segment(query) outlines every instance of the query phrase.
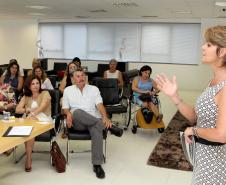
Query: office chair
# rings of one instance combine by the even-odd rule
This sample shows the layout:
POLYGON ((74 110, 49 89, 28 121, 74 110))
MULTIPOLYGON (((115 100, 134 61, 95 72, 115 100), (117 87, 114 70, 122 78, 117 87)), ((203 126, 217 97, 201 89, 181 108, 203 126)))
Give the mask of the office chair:
MULTIPOLYGON (((72 127, 73 128, 68 128, 67 131, 68 134, 67 139, 67 147, 66 158, 68 165, 69 163, 69 154, 82 153, 91 152, 91 150, 79 151, 70 150, 70 142, 73 140, 77 140, 84 141, 91 140, 91 136, 88 130, 82 131, 76 130, 72 127)), ((107 149, 106 150, 107 146, 107 130, 103 130, 104 147, 104 162, 106 161, 107 149)))
POLYGON ((103 103, 110 118, 112 117, 112 114, 124 114, 124 122, 123 126, 125 127, 128 120, 127 119, 127 108, 129 103, 129 99, 126 97, 121 97, 121 93, 119 93, 118 80, 116 79, 110 79, 98 78, 98 77, 93 79, 93 85, 97 86, 99 88, 103 101, 103 103), (121 101, 124 100, 126 101, 121 101))

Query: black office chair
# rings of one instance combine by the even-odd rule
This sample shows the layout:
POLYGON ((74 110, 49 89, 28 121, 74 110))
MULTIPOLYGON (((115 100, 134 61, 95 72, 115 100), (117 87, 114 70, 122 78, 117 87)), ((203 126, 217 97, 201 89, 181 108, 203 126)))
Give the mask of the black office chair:
MULTIPOLYGON (((47 151, 32 151, 35 153, 49 153, 52 146, 52 143, 55 136, 56 136, 60 129, 61 119, 62 121, 61 116, 63 115, 60 115, 60 91, 55 89, 56 90, 47 90, 49 93, 51 97, 51 116, 54 121, 55 126, 54 127, 54 128, 40 135, 35 138, 35 141, 40 142, 49 142, 50 144, 50 149, 47 151)), ((16 154, 16 150, 14 150, 14 157, 15 163, 18 163, 25 155, 25 153, 17 159, 16 154)), ((52 162, 51 155, 50 156, 50 160, 52 164, 52 162)), ((19 117, 18 113, 16 116, 17 117, 19 117)))
POLYGON ((129 103, 129 99, 126 97, 121 96, 118 85, 118 80, 116 79, 110 79, 98 78, 98 77, 93 79, 93 85, 97 86, 99 88, 103 101, 103 103, 110 118, 112 117, 112 114, 124 114, 124 122, 123 126, 125 127, 127 124, 127 108, 129 103), (126 101, 121 101, 124 99, 126 101))
MULTIPOLYGON (((90 151, 92 150, 78 151, 70 150, 70 142, 73 140, 82 140, 84 141, 91 140, 91 136, 88 130, 82 131, 76 130, 72 127, 73 128, 67 129, 68 134, 67 141, 67 147, 66 158, 68 165, 69 163, 69 154, 78 153, 92 152, 90 151)), ((106 150, 107 144, 107 130, 103 130, 104 147, 104 162, 106 161, 107 149, 106 150)))

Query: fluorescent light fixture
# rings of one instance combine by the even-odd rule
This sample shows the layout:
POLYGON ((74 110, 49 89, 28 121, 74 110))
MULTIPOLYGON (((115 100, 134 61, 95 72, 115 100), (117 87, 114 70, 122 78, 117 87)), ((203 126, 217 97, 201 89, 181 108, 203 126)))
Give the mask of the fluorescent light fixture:
POLYGON ((226 2, 216 2, 215 5, 218 6, 226 6, 226 2))
POLYGON ((42 16, 47 14, 41 13, 32 12, 30 13, 29 14, 29 15, 36 16, 42 16))
POLYGON ((192 12, 190 11, 177 11, 174 13, 181 14, 192 14, 192 12))
POLYGON ((45 9, 50 9, 50 8, 46 6, 40 6, 42 5, 38 6, 24 6, 27 8, 36 9, 40 10, 45 9))

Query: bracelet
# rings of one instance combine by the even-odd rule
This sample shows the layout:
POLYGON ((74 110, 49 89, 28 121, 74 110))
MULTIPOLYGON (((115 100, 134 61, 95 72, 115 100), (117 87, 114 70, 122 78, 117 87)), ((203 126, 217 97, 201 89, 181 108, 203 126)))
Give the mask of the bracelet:
POLYGON ((199 137, 197 131, 197 127, 192 127, 192 129, 193 135, 197 137, 198 139, 199 137))
POLYGON ((29 113, 32 115, 30 116, 35 116, 35 113, 33 112, 29 113))

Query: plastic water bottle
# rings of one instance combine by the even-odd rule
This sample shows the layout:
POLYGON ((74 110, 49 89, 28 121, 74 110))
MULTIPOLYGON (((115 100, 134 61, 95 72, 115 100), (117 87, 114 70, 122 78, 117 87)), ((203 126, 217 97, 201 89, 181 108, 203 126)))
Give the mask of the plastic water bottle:
POLYGON ((3 112, 3 119, 5 120, 9 120, 10 116, 10 112, 4 111, 3 112))

